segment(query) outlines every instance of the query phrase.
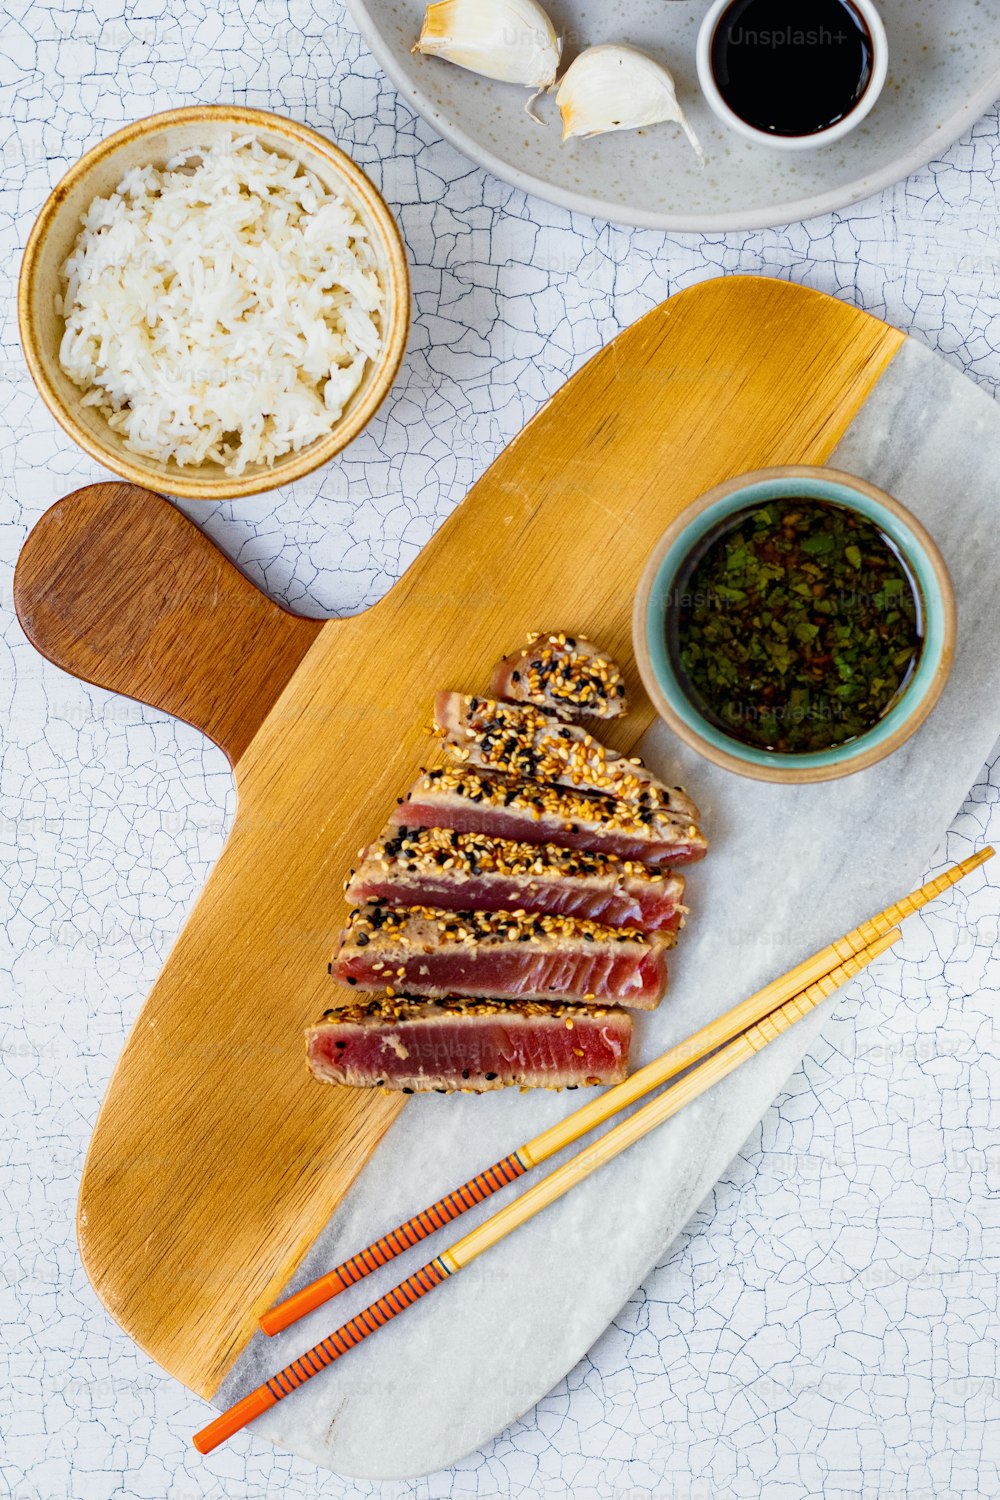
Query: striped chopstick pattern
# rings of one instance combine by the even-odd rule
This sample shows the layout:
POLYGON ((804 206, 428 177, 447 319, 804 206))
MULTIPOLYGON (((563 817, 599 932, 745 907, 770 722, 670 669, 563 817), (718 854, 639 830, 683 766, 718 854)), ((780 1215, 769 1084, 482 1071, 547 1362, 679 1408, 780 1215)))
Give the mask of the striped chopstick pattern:
POLYGON ((416 1271, 357 1315, 282 1369, 242 1400, 225 1411, 194 1436, 193 1443, 199 1452, 207 1454, 281 1400, 416 1302, 451 1274, 458 1267, 448 1265, 444 1257, 438 1257, 416 1271))
POLYGON ((275 1334, 414 1246, 524 1174, 529 1165, 515 1151, 477 1175, 363 1249, 332 1270, 273 1307, 260 1318, 260 1326, 267 1335, 275 1334))
MULTIPOLYGON (((701 1040, 701 1064, 686 1071, 672 1087, 624 1118, 588 1149, 577 1154, 315 1346, 219 1416, 194 1437, 197 1451, 208 1453, 423 1296, 678 1111, 761 1050, 894 943, 901 935, 897 926, 885 926, 912 913, 994 855, 987 847, 895 904, 744 1002, 688 1041, 701 1040), (874 935, 861 952, 858 945, 866 931, 874 935)), ((354 1281, 371 1271, 366 1253, 377 1266, 419 1241, 599 1122, 592 1105, 525 1145, 346 1263, 354 1281), (412 1239, 401 1232, 410 1228, 412 1239)), ((612 1112, 676 1074, 676 1055, 685 1051, 684 1043, 610 1091, 604 1100, 612 1112)), ((322 1302, 332 1293, 318 1295, 322 1280, 296 1295, 322 1302)))
POLYGON ((259 1326, 269 1335, 279 1332, 432 1232, 425 1220, 436 1215, 443 1225, 498 1189, 491 1177, 508 1166, 518 1177, 627 1106, 708 1055, 711 1051, 779 1010, 788 999, 845 962, 993 857, 994 850, 988 845, 868 919, 690 1037, 536 1137, 518 1147, 515 1152, 367 1248, 263 1314, 259 1326), (468 1194, 473 1200, 458 1208, 453 1201, 457 1194, 460 1204, 468 1194), (476 1195, 484 1179, 488 1190, 476 1195), (416 1236, 407 1242, 407 1231, 416 1236))
POLYGON ((751 1028, 753 1035, 742 1034, 683 1077, 677 1084, 619 1122, 587 1150, 577 1154, 395 1287, 198 1432, 192 1441, 200 1453, 208 1453, 430 1291, 597 1170, 741 1065, 884 951, 901 935, 896 928, 876 939, 867 950, 853 955, 751 1028))
POLYGON ((361 1312, 265 1382, 268 1389, 277 1401, 289 1394, 311 1376, 318 1373, 430 1291, 452 1272, 439 1257, 416 1271, 361 1312))

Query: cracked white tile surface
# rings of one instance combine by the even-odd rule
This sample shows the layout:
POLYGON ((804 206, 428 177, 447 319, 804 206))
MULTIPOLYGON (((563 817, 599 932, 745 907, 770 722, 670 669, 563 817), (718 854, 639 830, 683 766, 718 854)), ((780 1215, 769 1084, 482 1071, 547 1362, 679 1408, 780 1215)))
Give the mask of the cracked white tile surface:
MULTIPOLYGON (((265 590, 312 615, 353 612, 381 595, 508 439, 588 355, 665 295, 710 275, 736 271, 786 276, 847 298, 915 333, 992 391, 1000 373, 997 116, 986 118, 942 160, 858 209, 784 230, 712 237, 670 236, 599 225, 528 198, 472 167, 399 102, 340 11, 302 0, 75 6, 8 0, 0 49, 0 236, 7 270, 0 351, 0 596, 5 620, 0 656, 0 857, 4 870, 0 979, 4 1279, 0 1287, 0 1476, 16 1500, 227 1497, 548 1495, 795 1500, 805 1496, 969 1500, 1000 1494, 996 1258, 1000 1164, 996 1027, 997 890, 956 893, 910 925, 900 951, 837 1017, 689 1229, 579 1367, 535 1409, 481 1453, 430 1479, 381 1486, 340 1479, 244 1436, 204 1461, 188 1445, 206 1410, 119 1334, 91 1292, 77 1258, 72 1217, 85 1144, 121 1041, 220 848, 233 797, 225 760, 192 729, 63 676, 26 645, 10 611, 12 567, 27 530, 55 497, 104 474, 61 436, 36 396, 20 360, 12 298, 19 251, 44 194, 82 150, 127 119, 176 104, 231 99, 290 113, 331 134, 379 181, 406 235, 414 277, 414 329, 394 395, 345 459, 289 491, 251 503, 186 508, 265 590)), ((986 768, 955 826, 964 835, 1000 839, 1000 764, 986 768)))

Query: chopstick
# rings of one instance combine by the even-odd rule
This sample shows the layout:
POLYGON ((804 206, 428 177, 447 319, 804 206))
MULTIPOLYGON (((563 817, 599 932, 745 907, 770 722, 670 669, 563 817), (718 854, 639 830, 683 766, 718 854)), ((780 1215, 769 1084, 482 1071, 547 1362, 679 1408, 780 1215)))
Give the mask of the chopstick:
POLYGON ((518 1228, 755 1055, 901 937, 898 926, 881 935, 796 994, 715 1053, 668 1090, 656 1097, 492 1216, 223 1413, 193 1437, 194 1447, 205 1455, 440 1284, 518 1228))
POLYGON ((614 1115, 753 1025, 800 990, 808 986, 987 861, 995 852, 989 845, 844 935, 641 1069, 460 1186, 441 1199, 264 1313, 259 1320, 263 1331, 271 1337, 501 1189, 614 1115))

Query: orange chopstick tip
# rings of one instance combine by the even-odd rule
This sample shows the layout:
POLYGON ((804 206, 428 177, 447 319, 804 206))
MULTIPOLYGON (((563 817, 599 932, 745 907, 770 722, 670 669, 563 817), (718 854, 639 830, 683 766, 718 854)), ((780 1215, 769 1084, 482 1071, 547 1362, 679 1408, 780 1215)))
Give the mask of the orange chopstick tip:
POLYGON ((272 1337, 284 1329, 293 1319, 284 1315, 285 1304, 278 1304, 263 1314, 259 1320, 259 1326, 265 1335, 272 1337))
POLYGON ((270 1337, 282 1331, 296 1321, 321 1306, 344 1289, 347 1284, 336 1272, 332 1272, 303 1288, 267 1311, 259 1318, 259 1325, 263 1332, 270 1337))
POLYGON ((221 1414, 193 1437, 193 1444, 200 1454, 208 1454, 271 1407, 277 1404, 277 1399, 265 1386, 261 1386, 221 1414))
MULTIPOLYGON (((417 1272, 198 1432, 192 1440, 199 1453, 207 1454, 456 1271, 675 1112, 785 1030, 902 937, 899 925, 864 943, 862 927, 817 953, 688 1040, 702 1043, 701 1069, 691 1069, 681 1082, 612 1128, 590 1153, 581 1153, 417 1272)), ((272 1337, 481 1199, 572 1142, 596 1124, 687 1068, 675 1066, 683 1042, 603 1096, 607 1111, 585 1107, 379 1241, 265 1312, 259 1319, 261 1329, 272 1337)), ((993 846, 986 846, 866 923, 867 927, 914 912, 996 854, 993 846)))

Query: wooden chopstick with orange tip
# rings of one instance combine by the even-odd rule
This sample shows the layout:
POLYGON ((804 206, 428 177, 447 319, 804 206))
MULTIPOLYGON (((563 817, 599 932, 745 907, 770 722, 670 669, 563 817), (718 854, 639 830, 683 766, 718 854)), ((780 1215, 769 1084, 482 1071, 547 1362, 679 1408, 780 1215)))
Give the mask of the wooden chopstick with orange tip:
MULTIPOLYGON (((211 1451, 376 1330, 673 1115, 775 1039, 900 938, 898 923, 991 858, 995 850, 987 847, 893 905, 811 957, 666 1054, 514 1153, 524 1171, 698 1060, 704 1059, 681 1079, 514 1200, 208 1424, 192 1441, 202 1454, 211 1451)), ((440 1227, 429 1220, 427 1211, 409 1223, 419 1226, 412 1243, 440 1227)), ((407 1247, 405 1242, 390 1246, 380 1265, 407 1247)), ((314 1307, 339 1288, 319 1293, 314 1307)))
POLYGON ((987 861, 995 852, 988 846, 849 932, 646 1066, 545 1131, 327 1273, 273 1307, 260 1318, 260 1326, 267 1335, 275 1335, 343 1290, 409 1249, 640 1098, 671 1079, 765 1017, 801 989, 807 987, 987 861))
POLYGON ((747 1061, 900 938, 900 929, 895 926, 840 962, 733 1039, 678 1082, 618 1124, 410 1276, 223 1413, 194 1436, 193 1443, 205 1455, 286 1396, 512 1232, 747 1061))

